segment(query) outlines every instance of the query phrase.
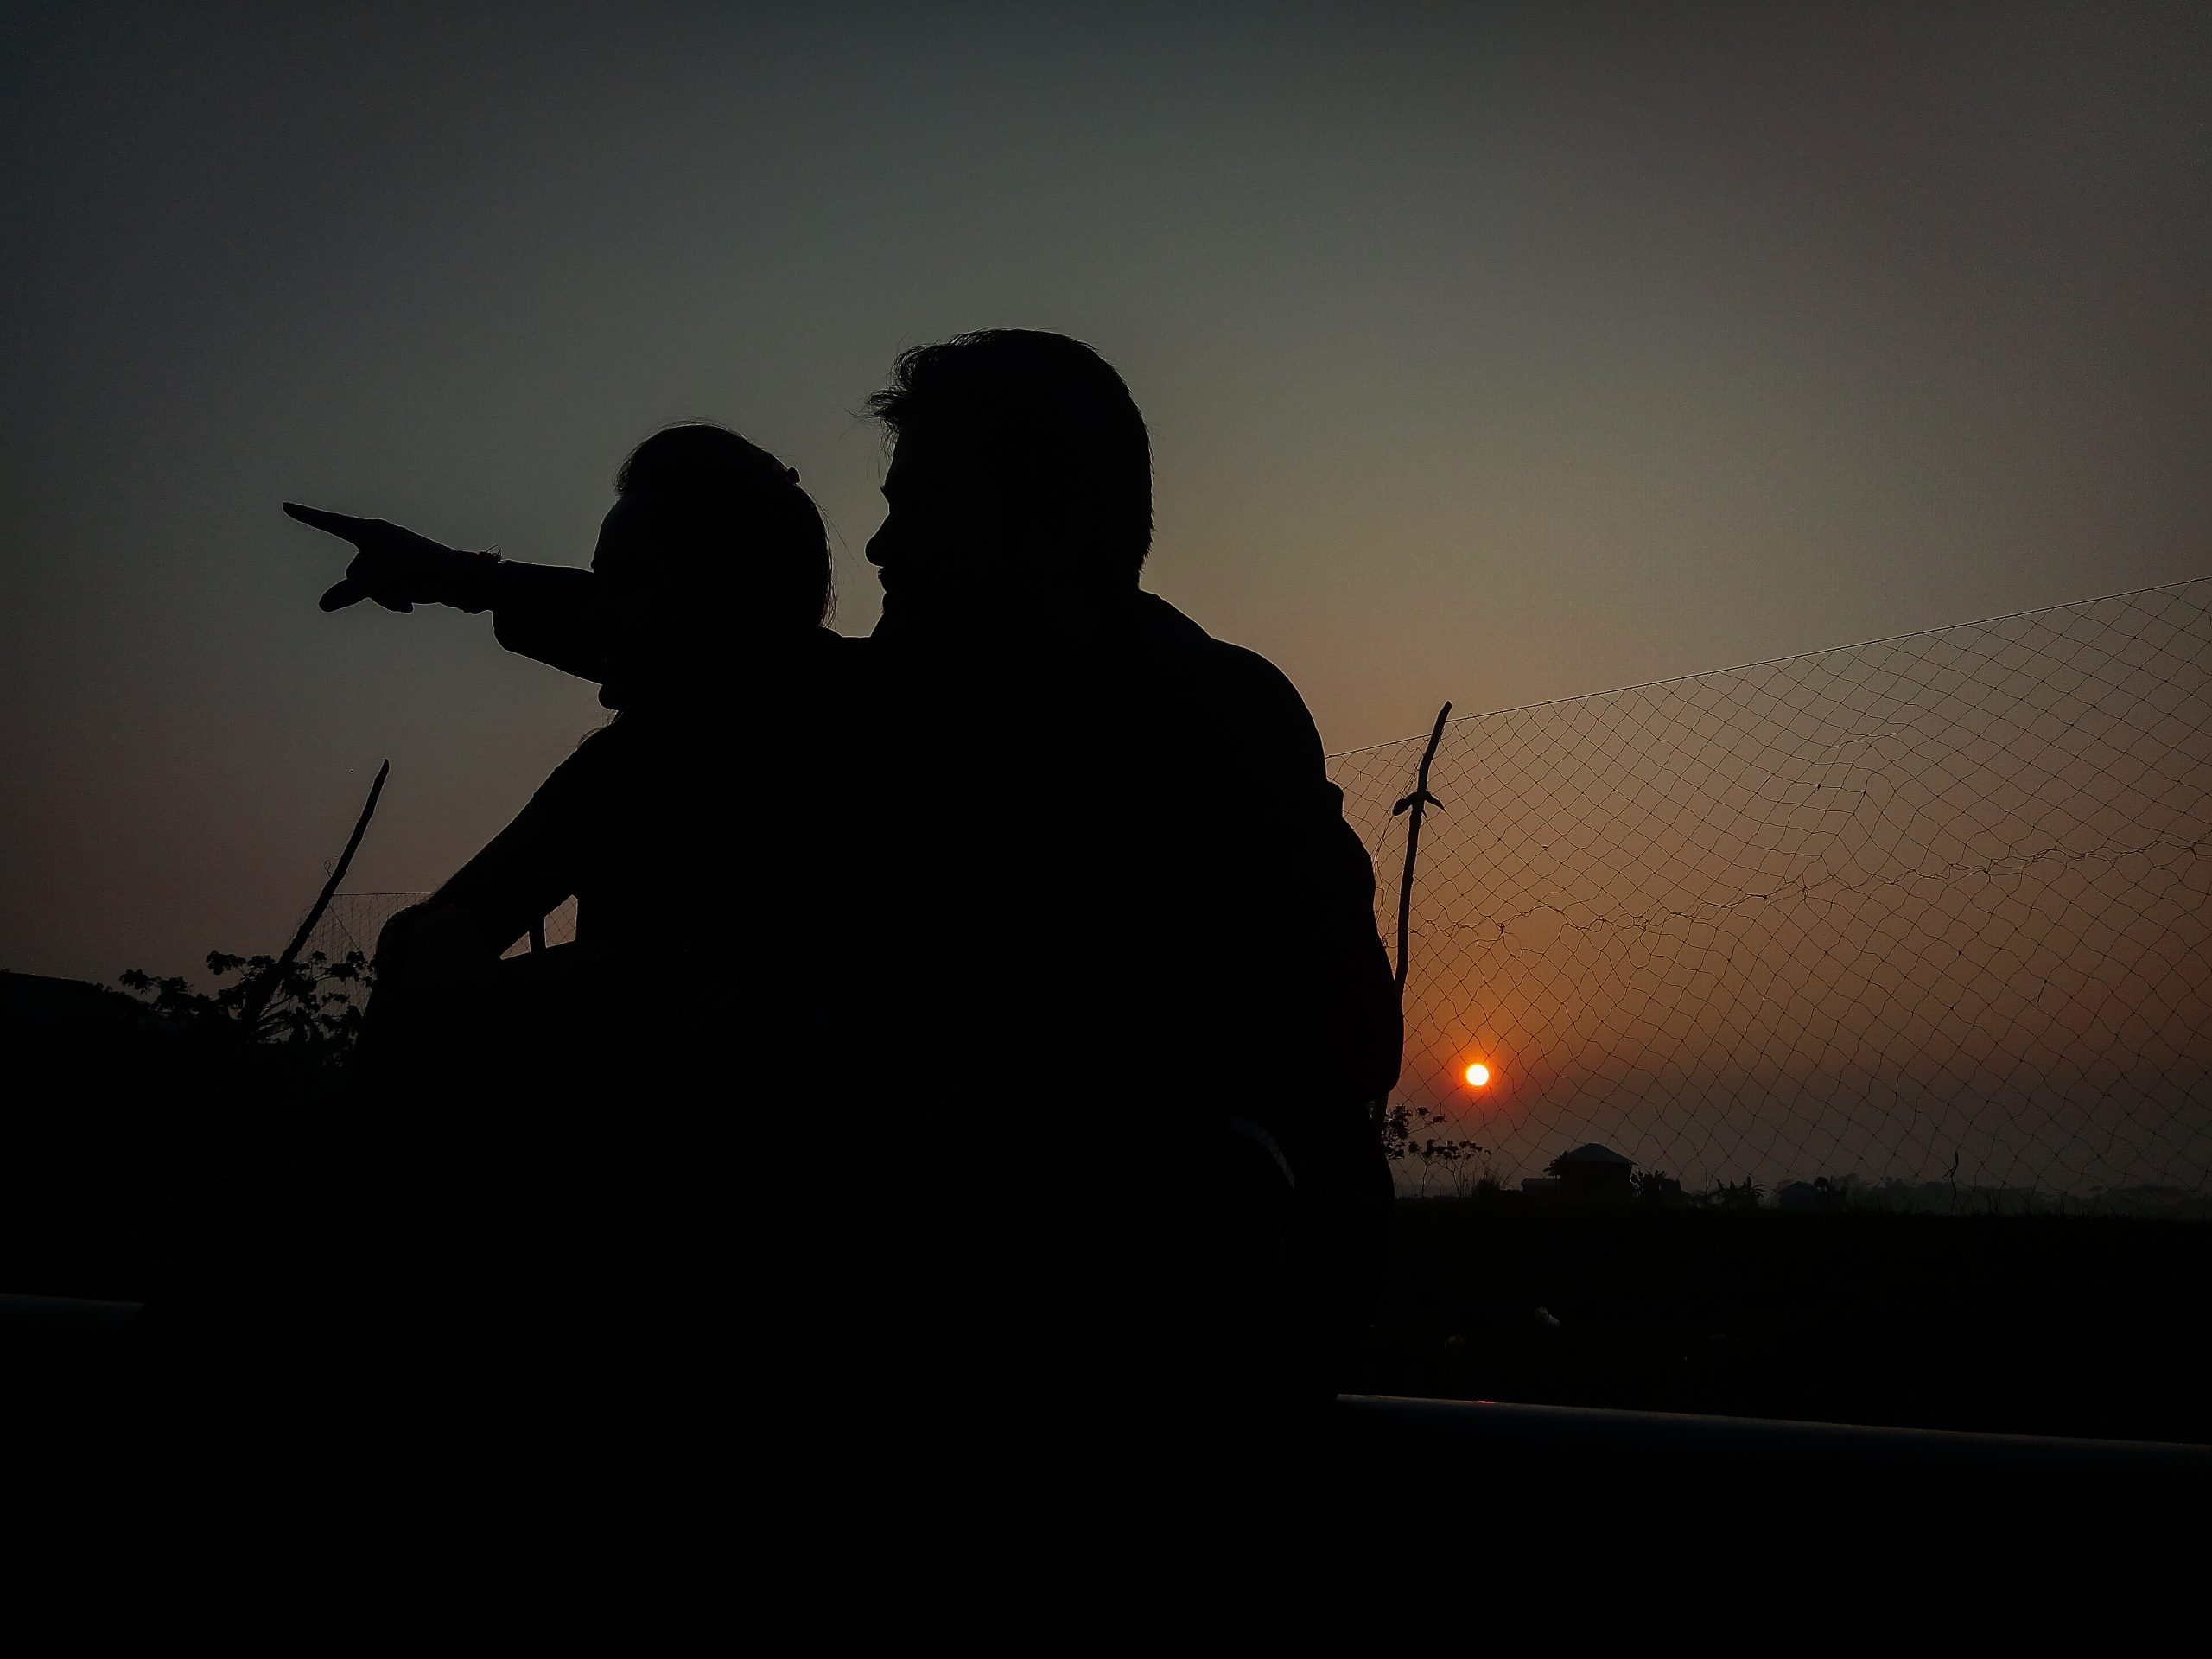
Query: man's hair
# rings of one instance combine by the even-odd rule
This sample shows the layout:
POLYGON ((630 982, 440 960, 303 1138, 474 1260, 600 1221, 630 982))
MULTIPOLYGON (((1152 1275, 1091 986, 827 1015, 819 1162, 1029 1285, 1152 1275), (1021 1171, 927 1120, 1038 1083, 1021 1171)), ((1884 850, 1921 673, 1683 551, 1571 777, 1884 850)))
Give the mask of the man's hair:
POLYGON ((831 565, 826 532, 818 510, 791 471, 768 452, 719 424, 700 422, 668 426, 645 440, 625 459, 613 479, 617 496, 649 496, 672 537, 669 552, 687 562, 692 579, 758 605, 761 615, 817 623, 827 620, 831 602, 831 565))
POLYGON ((894 436, 917 427, 950 435, 963 447, 976 447, 1001 458, 1008 491, 1043 531, 1096 563, 1102 572, 1134 580, 1149 550, 1153 527, 1150 447, 1142 417, 1122 379, 1090 346, 1061 334, 1029 330, 988 330, 906 351, 895 361, 891 384, 868 399, 868 410, 894 436))

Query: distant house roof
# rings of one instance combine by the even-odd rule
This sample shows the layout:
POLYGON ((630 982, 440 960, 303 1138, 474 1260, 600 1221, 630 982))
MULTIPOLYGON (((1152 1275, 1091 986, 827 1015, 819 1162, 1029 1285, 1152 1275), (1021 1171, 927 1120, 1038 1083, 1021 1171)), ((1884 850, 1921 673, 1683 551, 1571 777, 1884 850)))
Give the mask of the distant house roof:
POLYGON ((1802 1195, 1808 1196, 1816 1194, 1821 1191, 1810 1183, 1796 1179, 1777 1190, 1777 1198, 1787 1195, 1802 1195))
POLYGON ((1595 1142, 1584 1144, 1560 1156, 1556 1161, 1561 1166, 1578 1165, 1633 1166, 1634 1160, 1595 1142))

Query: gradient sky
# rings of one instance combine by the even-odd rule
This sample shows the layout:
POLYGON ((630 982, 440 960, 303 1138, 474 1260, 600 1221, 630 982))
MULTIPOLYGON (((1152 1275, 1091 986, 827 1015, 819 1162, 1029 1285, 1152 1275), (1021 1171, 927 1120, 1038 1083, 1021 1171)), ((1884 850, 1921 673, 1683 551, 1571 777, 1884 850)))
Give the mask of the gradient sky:
POLYGON ((1445 697, 1470 713, 2212 571, 2212 12, 2126 6, 921 7, 59 6, 12 10, 5 87, 8 541, 0 658, 0 966, 94 977, 280 944, 340 848, 378 760, 394 774, 351 887, 428 888, 487 837, 600 715, 589 689, 493 649, 485 618, 314 609, 343 561, 276 505, 293 497, 541 561, 582 562, 626 448, 671 418, 727 420, 798 466, 835 526, 843 628, 870 626, 880 444, 854 413, 899 348, 978 326, 1051 327, 1090 340, 1125 373, 1154 433, 1160 531, 1148 585, 1292 674, 1335 749, 1419 731, 1445 697))

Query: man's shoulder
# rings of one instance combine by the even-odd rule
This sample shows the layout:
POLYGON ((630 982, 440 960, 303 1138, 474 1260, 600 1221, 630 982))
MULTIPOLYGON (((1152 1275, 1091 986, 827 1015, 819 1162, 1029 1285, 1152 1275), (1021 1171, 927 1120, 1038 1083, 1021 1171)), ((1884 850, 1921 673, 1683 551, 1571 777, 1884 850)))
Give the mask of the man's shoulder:
POLYGON ((1303 711, 1303 700, 1284 672, 1259 652, 1213 637, 1198 624, 1156 595, 1141 594, 1144 637, 1165 656, 1187 670, 1217 682, 1223 688, 1263 699, 1286 701, 1303 711))
POLYGON ((1162 657, 1166 679, 1176 691, 1230 721, 1277 730, 1319 754, 1319 739, 1304 700, 1286 673, 1257 651, 1215 638, 1166 601, 1143 594, 1146 632, 1162 657))

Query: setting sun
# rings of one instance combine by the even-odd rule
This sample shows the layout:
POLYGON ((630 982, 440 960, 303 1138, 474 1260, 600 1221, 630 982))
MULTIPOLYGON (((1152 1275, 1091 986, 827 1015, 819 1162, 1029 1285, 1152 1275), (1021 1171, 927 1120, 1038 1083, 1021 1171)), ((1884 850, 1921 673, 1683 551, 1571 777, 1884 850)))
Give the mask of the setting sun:
POLYGON ((1486 1085, 1490 1082, 1491 1073, 1487 1065, 1480 1063, 1470 1064, 1464 1075, 1466 1082, 1470 1086, 1479 1089, 1486 1085))

